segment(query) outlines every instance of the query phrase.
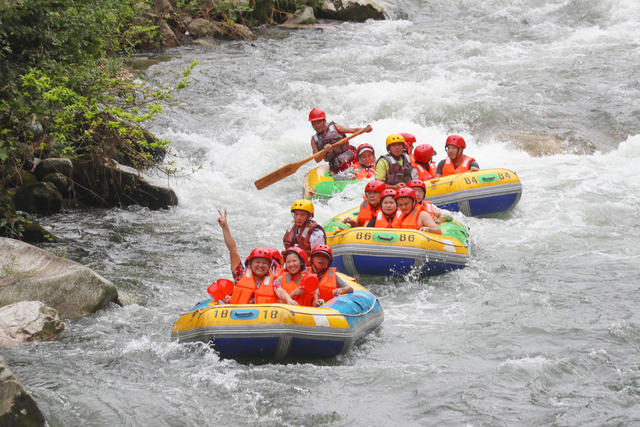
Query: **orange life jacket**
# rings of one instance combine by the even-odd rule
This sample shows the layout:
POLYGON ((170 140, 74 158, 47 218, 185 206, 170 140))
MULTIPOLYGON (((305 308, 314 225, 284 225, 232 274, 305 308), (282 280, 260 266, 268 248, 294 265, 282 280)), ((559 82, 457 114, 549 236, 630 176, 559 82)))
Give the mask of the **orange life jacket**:
POLYGON ((421 207, 423 211, 427 212, 434 220, 435 222, 435 214, 434 207, 432 202, 427 200, 423 200, 421 203, 420 207, 421 207))
POLYGON ((356 174, 355 180, 361 180, 371 178, 375 175, 375 164, 369 168, 365 168, 361 165, 357 159, 354 159, 351 163, 351 167, 355 170, 356 174))
POLYGON ((312 250, 309 242, 311 234, 314 230, 319 228, 325 235, 325 242, 326 240, 326 235, 322 226, 310 219, 305 224, 296 237, 295 233, 297 228, 294 222, 290 224, 283 238, 283 246, 286 248, 293 246, 299 247, 305 251, 309 258, 312 250))
POLYGON ((334 298, 333 291, 335 289, 337 289, 336 272, 336 267, 329 267, 320 281, 318 286, 319 298, 324 299, 325 302, 330 300, 330 299, 334 298))
POLYGON ((392 228, 415 229, 419 229, 418 220, 419 216, 422 211, 421 205, 416 205, 412 211, 406 215, 402 214, 402 212, 400 216, 396 216, 392 224, 392 228))
POLYGON ((380 206, 374 209, 372 207, 368 200, 365 200, 361 203, 357 221, 361 225, 359 226, 363 226, 369 222, 380 210, 380 206))
MULTIPOLYGON (((290 273, 285 271, 281 274, 280 279, 281 283, 281 287, 289 294, 299 287, 302 280, 307 274, 307 270, 305 268, 300 275, 297 281, 294 278, 290 273)), ((302 295, 297 295, 292 298, 300 305, 303 306, 312 306, 313 299, 314 295, 306 292, 302 295)))
POLYGON ((426 168, 420 163, 415 162, 414 167, 417 170, 419 179, 423 181, 427 181, 433 178, 436 172, 436 165, 433 161, 428 164, 428 168, 426 168))
POLYGON ((476 159, 465 155, 462 155, 462 162, 456 168, 450 158, 446 159, 442 169, 442 176, 445 176, 462 173, 468 171, 470 167, 470 163, 476 159))
POLYGON ((379 228, 393 228, 393 222, 401 213, 400 211, 396 211, 393 215, 393 218, 390 222, 386 216, 380 209, 376 215, 376 221, 375 219, 374 227, 379 228))
POLYGON ((256 287, 256 285, 252 271, 248 268, 247 268, 241 279, 235 285, 231 298, 231 304, 246 304, 251 303, 252 298, 256 304, 277 303, 277 298, 274 291, 272 283, 272 279, 269 275, 265 277, 259 287, 256 287))

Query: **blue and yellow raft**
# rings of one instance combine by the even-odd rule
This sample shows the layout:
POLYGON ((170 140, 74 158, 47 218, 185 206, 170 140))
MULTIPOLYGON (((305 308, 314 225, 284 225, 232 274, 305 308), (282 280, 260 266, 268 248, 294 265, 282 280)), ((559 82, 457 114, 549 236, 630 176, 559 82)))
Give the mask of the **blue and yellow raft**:
POLYGON ((241 305, 219 304, 210 299, 201 301, 189 312, 181 316, 173 326, 171 337, 181 343, 198 342, 210 343, 222 358, 247 359, 312 359, 331 358, 348 351, 352 346, 366 335, 380 326, 384 318, 382 308, 376 297, 352 278, 338 273, 342 278, 354 288, 354 292, 333 298, 321 307, 307 307, 284 304, 251 304, 241 305))
POLYGON ((435 275, 466 267, 469 259, 469 233, 466 226, 456 219, 437 224, 444 234, 440 235, 411 229, 395 229, 364 227, 349 228, 342 222, 345 217, 357 218, 359 206, 332 218, 324 227, 327 234, 327 243, 333 250, 333 265, 338 271, 353 275, 382 275, 387 276, 404 275, 414 271, 421 277, 435 275))
POLYGON ((459 211, 468 216, 485 216, 498 214, 509 211, 519 202, 522 192, 522 185, 516 173, 510 170, 498 168, 499 169, 485 169, 437 178, 425 182, 426 186, 425 198, 441 208, 451 211, 459 211))

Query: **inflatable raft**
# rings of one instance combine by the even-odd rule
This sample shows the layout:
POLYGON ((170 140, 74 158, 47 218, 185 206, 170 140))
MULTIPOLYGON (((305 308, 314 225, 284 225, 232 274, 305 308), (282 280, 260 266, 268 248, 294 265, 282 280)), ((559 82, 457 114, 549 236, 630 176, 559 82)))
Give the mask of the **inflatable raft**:
POLYGON ((342 192, 349 185, 356 184, 360 182, 364 182, 369 180, 364 173, 357 173, 343 172, 338 174, 338 178, 343 174, 346 179, 337 179, 335 174, 330 171, 327 164, 323 164, 310 170, 305 176, 303 197, 306 199, 327 199, 332 197, 336 194, 342 192))
POLYGON ((338 274, 354 288, 354 292, 333 298, 321 307, 308 307, 283 304, 251 304, 241 305, 219 304, 211 299, 201 301, 189 312, 181 316, 176 322, 172 330, 171 338, 182 343, 197 342, 209 343, 223 358, 246 359, 308 359, 331 358, 346 352, 357 342, 383 322, 383 311, 376 297, 350 277, 338 274))
POLYGON ((487 169, 442 177, 426 181, 426 191, 425 198, 431 201, 438 207, 452 211, 459 211, 468 216, 481 216, 497 214, 510 210, 519 202, 522 192, 522 186, 516 173, 507 169, 487 169))
POLYGON ((333 250, 333 265, 339 271, 352 275, 383 275, 387 276, 404 275, 413 271, 422 277, 440 274, 445 272, 463 268, 467 265, 469 257, 468 247, 469 235, 467 227, 456 219, 438 224, 444 234, 440 235, 411 229, 394 229, 363 227, 348 228, 342 221, 348 215, 356 220, 359 208, 357 207, 335 217, 324 227, 327 234, 327 243, 333 250))

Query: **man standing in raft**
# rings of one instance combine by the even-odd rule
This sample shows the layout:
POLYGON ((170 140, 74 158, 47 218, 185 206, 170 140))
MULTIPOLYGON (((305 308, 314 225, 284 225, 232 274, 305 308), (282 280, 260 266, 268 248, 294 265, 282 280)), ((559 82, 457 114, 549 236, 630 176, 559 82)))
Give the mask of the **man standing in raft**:
POLYGON ((291 211, 293 216, 293 221, 289 226, 283 238, 283 243, 285 250, 294 247, 298 247, 305 251, 310 258, 312 248, 320 244, 326 244, 326 235, 322 226, 315 222, 312 218, 314 214, 314 206, 312 201, 301 199, 294 202, 291 207, 291 211))
POLYGON ((232 295, 226 297, 222 302, 234 304, 247 304, 251 303, 262 304, 282 302, 295 304, 286 291, 281 288, 278 283, 274 284, 270 272, 272 257, 271 250, 267 248, 254 248, 245 261, 245 265, 243 267, 236 243, 231 234, 227 220, 227 212, 218 210, 219 214, 218 222, 223 232, 223 237, 230 254, 230 265, 235 284, 232 295))
MULTIPOLYGON (((328 145, 345 138, 347 133, 356 133, 364 128, 351 128, 340 125, 333 122, 327 123, 326 117, 324 111, 318 108, 313 108, 309 114, 309 120, 316 133, 311 139, 311 146, 314 154, 320 151, 328 145)), ((356 158, 355 148, 345 143, 331 149, 323 158, 329 162, 330 169, 334 174, 347 169, 351 161, 356 158)), ((368 125, 363 129, 367 132, 371 132, 372 126, 368 125)), ((323 159, 315 159, 318 163, 323 159)))
POLYGON ((460 135, 450 135, 447 139, 445 145, 448 158, 439 162, 436 172, 435 178, 471 171, 479 170, 479 166, 474 158, 464 155, 463 151, 466 147, 466 142, 460 135))
POLYGON ((376 166, 375 179, 385 182, 387 188, 398 190, 405 187, 410 180, 418 178, 417 172, 412 165, 409 157, 405 152, 405 141, 403 136, 399 134, 392 134, 387 137, 386 141, 386 145, 388 153, 381 156, 378 160, 376 166))

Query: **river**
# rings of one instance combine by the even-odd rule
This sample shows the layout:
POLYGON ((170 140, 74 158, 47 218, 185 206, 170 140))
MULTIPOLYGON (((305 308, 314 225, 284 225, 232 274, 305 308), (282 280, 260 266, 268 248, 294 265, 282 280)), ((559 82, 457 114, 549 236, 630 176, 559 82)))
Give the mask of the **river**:
MULTIPOLYGON (((211 422, 228 425, 628 425, 640 424, 640 113, 640 6, 636 0, 400 1, 401 19, 336 24, 323 31, 265 29, 254 42, 221 42, 216 49, 185 47, 168 51, 172 59, 152 66, 144 76, 157 84, 173 83, 191 61, 198 60, 190 86, 176 95, 177 104, 150 126, 153 132, 173 142, 175 166, 185 169, 182 178, 149 177, 175 190, 181 203, 174 209, 153 212, 139 207, 71 213, 41 219, 61 240, 48 248, 91 267, 139 301, 121 308, 115 306, 69 323, 61 339, 4 349, 2 355, 38 403, 49 423, 56 426, 146 425, 191 426, 211 422), (301 195, 303 174, 313 165, 259 192, 252 181, 285 164, 310 156, 308 111, 317 106, 325 110, 329 119, 348 126, 373 125, 374 132, 354 138, 355 143, 370 142, 381 155, 388 133, 412 132, 420 143, 431 143, 443 159, 446 135, 457 132, 467 139, 468 153, 484 168, 505 167, 517 172, 524 186, 521 201, 511 213, 500 218, 460 218, 471 228, 471 262, 466 269, 422 280, 377 278, 364 283, 380 298, 385 314, 384 325, 343 357, 318 363, 250 364, 220 359, 210 349, 189 349, 170 340, 170 330, 177 317, 206 296, 206 288, 216 277, 230 277, 228 256, 217 222, 217 209, 228 209, 231 229, 244 256, 255 246, 278 246, 290 220, 289 205, 301 195)), ((353 206, 359 195, 356 190, 315 207, 319 222, 353 206)))

